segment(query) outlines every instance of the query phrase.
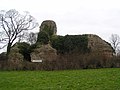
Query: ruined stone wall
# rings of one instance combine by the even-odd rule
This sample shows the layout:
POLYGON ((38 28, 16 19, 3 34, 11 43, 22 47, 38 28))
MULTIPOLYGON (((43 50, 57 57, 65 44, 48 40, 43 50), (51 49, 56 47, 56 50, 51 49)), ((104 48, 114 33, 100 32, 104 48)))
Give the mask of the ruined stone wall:
POLYGON ((112 57, 113 55, 113 50, 110 44, 109 45, 106 41, 102 40, 99 36, 92 34, 88 34, 88 48, 90 48, 92 53, 95 53, 102 54, 107 57, 112 57))
MULTIPOLYGON (((88 38, 88 48, 92 49, 91 50, 91 53, 95 54, 94 53, 102 54, 107 57, 112 57, 113 55, 113 50, 110 44, 109 44, 105 41, 100 38, 99 36, 92 34, 87 34, 88 38)), ((47 60, 49 61, 56 60, 57 56, 57 50, 53 48, 52 48, 50 44, 45 45, 41 45, 41 44, 37 46, 31 54, 31 60, 47 60)), ((47 25, 47 28, 49 28, 49 30, 53 30, 55 35, 56 35, 57 31, 56 23, 54 21, 50 20, 47 20, 43 21, 40 27, 40 31, 44 30, 47 25)), ((10 51, 12 51, 9 58, 11 59, 9 60, 14 60, 19 62, 20 61, 20 63, 23 59, 23 55, 20 54, 17 45, 10 51), (20 60, 16 60, 16 59, 20 59, 20 60)))
POLYGON ((19 50, 17 42, 11 49, 11 50, 8 56, 8 61, 9 65, 8 63, 9 69, 15 69, 20 68, 18 69, 22 68, 22 64, 24 57, 20 52, 19 54, 19 50))
POLYGON ((56 60, 57 55, 57 51, 48 44, 46 45, 42 45, 35 49, 34 50, 31 54, 31 60, 39 60, 48 61, 46 60, 51 61, 56 60))

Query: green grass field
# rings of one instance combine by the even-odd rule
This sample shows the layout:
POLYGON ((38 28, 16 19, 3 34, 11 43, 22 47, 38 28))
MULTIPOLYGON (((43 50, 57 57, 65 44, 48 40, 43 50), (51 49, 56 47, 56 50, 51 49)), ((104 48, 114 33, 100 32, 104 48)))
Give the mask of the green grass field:
POLYGON ((77 70, 73 70, 55 71, 0 71, 0 90, 120 90, 120 69, 118 68, 114 68, 110 69, 95 69, 77 70))

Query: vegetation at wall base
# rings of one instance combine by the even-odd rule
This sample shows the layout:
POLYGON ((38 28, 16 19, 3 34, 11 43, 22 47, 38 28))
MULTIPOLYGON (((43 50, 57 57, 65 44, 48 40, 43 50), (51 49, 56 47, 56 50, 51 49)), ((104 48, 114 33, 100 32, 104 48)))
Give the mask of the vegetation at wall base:
POLYGON ((44 61, 41 63, 35 63, 25 60, 20 63, 22 64, 18 63, 19 64, 15 63, 9 62, 6 60, 0 60, 0 70, 50 70, 48 71, 57 70, 64 70, 77 69, 75 70, 80 69, 88 69, 92 68, 90 69, 105 68, 120 68, 120 57, 114 57, 110 59, 103 58, 103 57, 98 55, 98 56, 95 54, 89 54, 89 53, 84 55, 84 54, 75 53, 73 54, 66 54, 62 55, 64 54, 58 56, 57 59, 58 60, 48 61, 44 61))

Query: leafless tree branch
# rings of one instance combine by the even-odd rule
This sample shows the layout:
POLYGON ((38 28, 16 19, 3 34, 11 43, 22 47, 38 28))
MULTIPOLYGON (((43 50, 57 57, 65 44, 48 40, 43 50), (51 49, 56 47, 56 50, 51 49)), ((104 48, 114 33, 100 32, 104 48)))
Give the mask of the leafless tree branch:
MULTIPOLYGON (((7 48, 7 52, 9 53, 12 45, 14 41, 18 38, 20 34, 24 31, 30 30, 35 28, 38 24, 35 19, 36 18, 34 18, 28 13, 27 13, 24 15, 20 14, 19 12, 14 9, 12 9, 8 11, 0 11, 0 24, 1 28, 5 31, 4 34, 5 35, 6 33, 7 37, 6 39, 6 37, 1 40, 5 41, 3 40, 8 40, 7 48)), ((4 32, 2 31, 0 30, 0 32, 4 32)))
POLYGON ((117 51, 120 44, 120 37, 116 34, 112 34, 110 40, 112 46, 115 51, 116 55, 117 53, 117 51))

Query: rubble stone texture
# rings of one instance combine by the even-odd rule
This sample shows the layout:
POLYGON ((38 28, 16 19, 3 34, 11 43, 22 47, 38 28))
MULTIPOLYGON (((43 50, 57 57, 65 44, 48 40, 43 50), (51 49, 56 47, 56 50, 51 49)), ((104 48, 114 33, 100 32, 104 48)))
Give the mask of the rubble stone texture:
POLYGON ((43 30, 48 29, 52 31, 53 31, 53 35, 56 35, 57 33, 57 27, 55 22, 51 20, 46 20, 44 21, 43 21, 40 27, 40 31, 45 31, 43 30))
POLYGON ((110 44, 106 42, 106 41, 101 39, 99 36, 92 34, 88 34, 88 46, 91 50, 91 53, 99 53, 104 55, 108 57, 112 57, 113 55, 113 50, 110 44))
POLYGON ((56 49, 52 48, 49 44, 45 45, 42 45, 35 49, 34 52, 31 53, 31 61, 34 60, 43 60, 43 63, 45 61, 49 61, 56 60, 57 54, 57 53, 56 49))
POLYGON ((15 67, 15 70, 17 66, 18 68, 22 67, 22 63, 24 58, 22 54, 19 53, 19 49, 17 43, 11 48, 11 50, 8 57, 8 61, 10 65, 10 66, 13 70, 15 67))

